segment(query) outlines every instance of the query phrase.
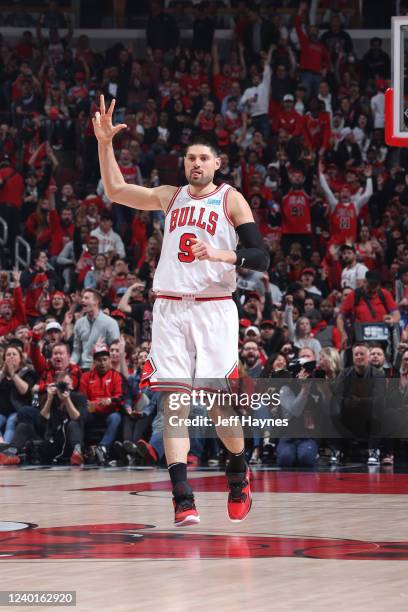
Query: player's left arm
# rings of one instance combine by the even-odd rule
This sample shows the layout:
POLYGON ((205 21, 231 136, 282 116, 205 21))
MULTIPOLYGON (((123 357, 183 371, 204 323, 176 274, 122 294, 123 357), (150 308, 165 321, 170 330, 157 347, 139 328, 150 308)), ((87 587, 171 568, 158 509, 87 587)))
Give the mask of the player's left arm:
POLYGON ((226 203, 228 216, 234 225, 242 246, 235 251, 215 249, 208 244, 202 241, 196 241, 192 248, 192 252, 198 260, 207 260, 217 262, 229 263, 238 267, 243 267, 259 271, 266 271, 269 266, 269 256, 266 250, 260 231, 254 220, 251 209, 244 197, 237 190, 231 190, 228 192, 227 205, 226 203))

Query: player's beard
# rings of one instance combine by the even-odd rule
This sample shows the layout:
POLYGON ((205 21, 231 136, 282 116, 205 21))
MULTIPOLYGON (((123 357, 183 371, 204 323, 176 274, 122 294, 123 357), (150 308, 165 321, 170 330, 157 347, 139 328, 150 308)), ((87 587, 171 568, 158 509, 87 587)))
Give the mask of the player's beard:
POLYGON ((188 179, 190 184, 194 186, 202 186, 204 187, 212 182, 212 178, 210 178, 202 173, 198 174, 197 176, 193 176, 193 170, 189 175, 188 179))

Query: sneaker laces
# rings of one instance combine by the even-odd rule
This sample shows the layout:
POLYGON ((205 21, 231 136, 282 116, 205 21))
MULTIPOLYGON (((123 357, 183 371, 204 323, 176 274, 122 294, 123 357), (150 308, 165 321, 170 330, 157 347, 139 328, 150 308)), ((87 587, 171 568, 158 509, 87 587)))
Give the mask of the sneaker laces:
POLYGON ((245 478, 243 481, 237 482, 229 482, 230 493, 230 497, 231 501, 238 502, 243 502, 247 499, 247 494, 242 491, 248 484, 248 482, 245 478))
POLYGON ((192 509, 195 507, 194 500, 194 496, 187 496, 178 500, 175 499, 176 510, 179 511, 183 511, 187 510, 192 509))

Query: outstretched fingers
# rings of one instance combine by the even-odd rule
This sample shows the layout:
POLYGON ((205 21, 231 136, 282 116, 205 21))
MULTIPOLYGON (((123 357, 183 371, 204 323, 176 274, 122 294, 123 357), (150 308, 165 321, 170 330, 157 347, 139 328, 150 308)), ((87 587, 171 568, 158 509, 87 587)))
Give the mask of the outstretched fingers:
POLYGON ((104 115, 106 111, 105 110, 105 103, 104 96, 102 93, 100 96, 100 111, 102 115, 104 115))
POLYGON ((113 98, 109 107, 108 112, 107 110, 107 115, 111 116, 112 118, 113 111, 115 106, 116 100, 113 98))
POLYGON ((114 135, 123 129, 127 128, 127 125, 125 124, 119 124, 115 126, 113 130, 114 135))

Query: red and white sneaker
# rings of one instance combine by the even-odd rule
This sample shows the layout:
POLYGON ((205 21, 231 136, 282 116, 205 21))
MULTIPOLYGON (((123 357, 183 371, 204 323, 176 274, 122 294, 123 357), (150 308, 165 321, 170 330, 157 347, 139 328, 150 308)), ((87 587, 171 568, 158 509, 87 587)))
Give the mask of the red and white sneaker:
POLYGON ((228 515, 231 521, 235 522, 239 522, 245 519, 251 508, 252 502, 252 496, 250 486, 250 471, 248 465, 245 473, 227 473, 226 475, 230 492, 228 497, 227 506, 228 515))
POLYGON ((173 502, 175 513, 175 526, 179 527, 182 526, 187 526, 199 523, 200 519, 198 512, 195 506, 194 497, 192 489, 188 483, 181 482, 173 490, 173 502))
POLYGON ((146 465, 157 465, 159 458, 153 446, 147 442, 143 439, 139 439, 136 444, 136 451, 139 456, 145 461, 146 465))
POLYGON ((20 460, 19 456, 11 453, 5 452, 1 452, 0 455, 0 465, 16 465, 20 464, 20 460))
POLYGON ((74 450, 70 458, 70 464, 73 466, 79 466, 83 465, 84 461, 84 459, 82 453, 77 450, 74 450))

